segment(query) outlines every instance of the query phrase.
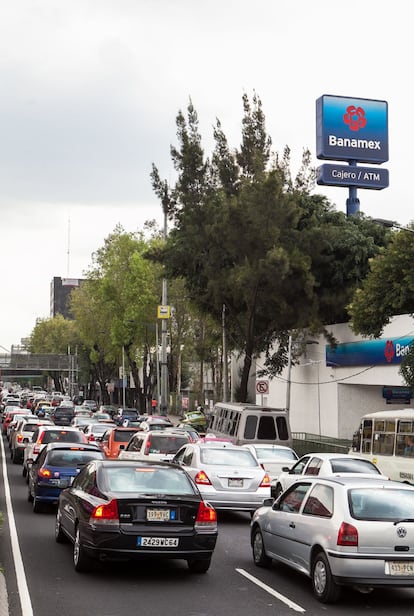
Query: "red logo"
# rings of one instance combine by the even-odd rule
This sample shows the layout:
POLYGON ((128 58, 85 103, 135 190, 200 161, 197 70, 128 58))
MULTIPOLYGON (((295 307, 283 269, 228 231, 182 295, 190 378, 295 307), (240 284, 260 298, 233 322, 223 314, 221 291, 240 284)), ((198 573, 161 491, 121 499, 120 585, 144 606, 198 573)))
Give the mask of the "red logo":
POLYGON ((367 122, 364 109, 360 107, 355 107, 353 104, 347 107, 346 113, 343 116, 345 124, 347 124, 352 131, 357 131, 360 129, 365 127, 367 122))
POLYGON ((388 363, 392 363, 391 362, 395 355, 394 345, 392 340, 387 340, 385 346, 384 354, 386 359, 388 363))

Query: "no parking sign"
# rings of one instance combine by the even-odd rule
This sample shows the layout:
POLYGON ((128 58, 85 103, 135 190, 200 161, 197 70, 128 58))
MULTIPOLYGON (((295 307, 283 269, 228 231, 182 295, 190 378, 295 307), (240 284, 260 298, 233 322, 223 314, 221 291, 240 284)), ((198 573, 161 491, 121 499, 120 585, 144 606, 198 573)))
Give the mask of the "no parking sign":
POLYGON ((260 380, 256 381, 256 393, 260 395, 268 394, 269 392, 269 381, 267 380, 260 380))

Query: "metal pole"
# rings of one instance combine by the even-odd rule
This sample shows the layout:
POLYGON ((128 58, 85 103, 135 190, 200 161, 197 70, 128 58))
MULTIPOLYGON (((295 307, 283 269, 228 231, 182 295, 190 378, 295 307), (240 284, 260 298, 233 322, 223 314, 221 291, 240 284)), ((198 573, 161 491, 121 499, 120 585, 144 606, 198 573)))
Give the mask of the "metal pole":
POLYGON ((225 403, 228 399, 228 374, 227 351, 226 336, 225 313, 226 308, 224 303, 222 309, 222 332, 223 344, 222 342, 223 350, 223 400, 225 403))
POLYGON ((293 336, 289 335, 288 342, 288 355, 287 376, 286 399, 286 408, 288 414, 290 411, 290 406, 291 384, 291 377, 292 355, 292 337, 293 336))
MULTIPOLYGON (((168 403, 167 401, 168 397, 168 376, 167 353, 167 319, 163 318, 162 320, 161 339, 162 352, 161 353, 161 394, 160 415, 167 415, 168 403)), ((164 278, 162 282, 162 305, 167 306, 167 280, 164 278)), ((164 239, 166 242, 167 236, 167 212, 165 207, 164 212, 164 239)))
POLYGON ((156 323, 156 370, 157 374, 156 381, 156 387, 157 403, 159 406, 160 402, 160 373, 159 352, 159 346, 158 325, 158 320, 156 323))
POLYGON ((127 407, 126 406, 125 391, 125 359, 124 344, 122 347, 122 379, 123 399, 123 408, 127 407))

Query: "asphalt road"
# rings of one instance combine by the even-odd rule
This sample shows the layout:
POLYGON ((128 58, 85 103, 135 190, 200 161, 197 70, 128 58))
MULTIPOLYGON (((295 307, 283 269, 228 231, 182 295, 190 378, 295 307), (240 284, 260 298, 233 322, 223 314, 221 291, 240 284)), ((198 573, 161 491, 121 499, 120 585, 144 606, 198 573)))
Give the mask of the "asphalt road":
POLYGON ((125 564, 98 565, 92 573, 79 574, 74 571, 71 558, 71 544, 59 545, 54 540, 54 511, 35 515, 27 498, 27 486, 21 474, 21 465, 13 465, 8 458, 0 467, 0 511, 6 512, 5 485, 9 483, 19 550, 22 556, 23 569, 16 576, 14 555, 10 538, 13 522, 7 515, 0 536, 0 563, 4 566, 9 602, 10 616, 88 616, 92 613, 101 616, 129 616, 133 613, 148 616, 173 615, 198 616, 228 616, 232 613, 242 616, 283 616, 294 613, 348 615, 351 609, 353 615, 366 614, 367 609, 376 616, 411 615, 414 602, 414 590, 377 591, 370 595, 363 595, 350 590, 345 592, 341 603, 333 606, 322 606, 313 597, 309 580, 285 567, 275 566, 268 570, 255 567, 252 562, 249 535, 250 516, 246 514, 233 514, 219 515, 219 538, 209 572, 203 575, 190 574, 185 562, 177 561, 125 564), (23 578, 27 581, 27 597, 25 596, 23 578), (7 470, 7 482, 4 481, 4 466, 7 470))

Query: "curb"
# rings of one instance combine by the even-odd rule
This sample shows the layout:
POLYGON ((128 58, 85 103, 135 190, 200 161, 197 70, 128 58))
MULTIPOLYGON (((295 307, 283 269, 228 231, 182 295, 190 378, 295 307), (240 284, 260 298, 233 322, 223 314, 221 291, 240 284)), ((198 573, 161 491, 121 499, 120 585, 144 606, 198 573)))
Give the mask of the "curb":
POLYGON ((8 599, 6 585, 4 576, 0 571, 0 616, 8 616, 9 614, 8 603, 8 599))

